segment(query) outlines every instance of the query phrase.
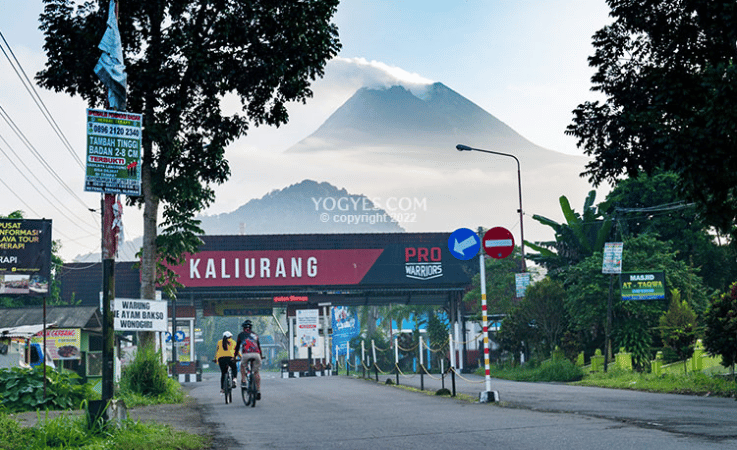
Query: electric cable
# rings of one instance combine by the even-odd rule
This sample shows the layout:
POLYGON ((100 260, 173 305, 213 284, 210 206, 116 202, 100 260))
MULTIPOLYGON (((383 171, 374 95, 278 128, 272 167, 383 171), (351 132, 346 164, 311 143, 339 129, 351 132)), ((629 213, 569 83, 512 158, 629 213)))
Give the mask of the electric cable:
POLYGON ((85 170, 85 165, 79 157, 74 151, 71 145, 58 124, 46 106, 20 63, 14 53, 1 31, 0 32, 0 37, 12 56, 12 60, 1 44, 0 48, 16 74, 23 84, 25 88, 47 121, 75 161, 79 165, 81 169, 85 170))

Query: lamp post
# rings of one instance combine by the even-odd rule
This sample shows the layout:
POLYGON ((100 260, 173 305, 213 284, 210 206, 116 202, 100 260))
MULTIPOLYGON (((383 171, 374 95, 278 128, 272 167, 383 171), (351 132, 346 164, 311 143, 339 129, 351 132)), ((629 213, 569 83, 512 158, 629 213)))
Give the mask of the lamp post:
POLYGON ((519 205, 519 209, 518 209, 520 220, 520 236, 521 240, 520 245, 522 260, 522 273, 526 272, 526 265, 524 249, 523 213, 522 204, 522 197, 521 176, 520 163, 517 157, 511 154, 494 151, 475 148, 462 144, 458 144, 455 148, 459 151, 475 151, 510 157, 514 159, 517 163, 518 183, 519 205))

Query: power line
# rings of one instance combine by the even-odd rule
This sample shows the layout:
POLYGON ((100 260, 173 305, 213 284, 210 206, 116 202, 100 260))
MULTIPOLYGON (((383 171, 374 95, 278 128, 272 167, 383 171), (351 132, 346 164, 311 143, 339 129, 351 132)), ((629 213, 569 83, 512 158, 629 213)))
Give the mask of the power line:
POLYGON ((71 145, 59 126, 48 109, 21 65, 1 31, 0 32, 0 37, 9 51, 13 58, 12 60, 4 48, 0 44, 0 48, 16 74, 35 103, 67 150, 80 167, 84 170, 86 166, 74 151, 71 145))
MULTIPOLYGON (((29 150, 33 153, 36 158, 44 167, 69 194, 83 206, 87 209, 90 209, 64 181, 56 172, 53 168, 38 151, 19 128, 1 105, 0 106, 0 115, 29 150)), ((43 184, 23 162, 9 143, 4 138, 2 139, 20 161, 39 183, 43 184)), ((78 217, 79 221, 84 219, 78 217)))
MULTIPOLYGON (((17 172, 44 198, 48 200, 48 197, 38 189, 37 184, 43 187, 50 197, 54 199, 57 203, 50 202, 52 207, 53 207, 68 220, 79 227, 80 222, 89 225, 85 220, 78 216, 61 202, 49 189, 46 185, 37 178, 33 171, 28 168, 22 158, 20 158, 11 145, 6 140, 0 133, 0 140, 5 143, 14 155, 37 182, 38 183, 33 183, 11 158, 8 155, 1 145, 0 150, 15 168, 17 172), (77 220, 74 220, 68 216, 60 209, 55 205, 58 204, 64 206, 69 213, 76 217, 77 220)), ((41 216, 36 213, 39 217, 41 216)))

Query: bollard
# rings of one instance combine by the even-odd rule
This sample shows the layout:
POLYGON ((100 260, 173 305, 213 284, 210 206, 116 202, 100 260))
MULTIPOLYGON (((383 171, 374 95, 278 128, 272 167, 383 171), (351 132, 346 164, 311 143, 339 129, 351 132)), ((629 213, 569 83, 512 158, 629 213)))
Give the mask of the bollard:
POLYGON ((452 397, 455 397, 456 395, 456 391, 455 374, 455 370, 451 368, 451 372, 452 388, 452 397))

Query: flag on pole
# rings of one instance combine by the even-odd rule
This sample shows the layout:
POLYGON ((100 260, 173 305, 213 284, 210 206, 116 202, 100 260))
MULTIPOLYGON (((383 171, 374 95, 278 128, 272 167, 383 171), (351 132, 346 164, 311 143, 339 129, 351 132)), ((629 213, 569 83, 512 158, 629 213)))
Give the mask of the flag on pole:
POLYGON ((111 0, 109 10, 106 31, 98 47, 103 52, 99 59, 94 71, 108 89, 108 96, 110 109, 122 111, 126 109, 127 77, 123 60, 122 44, 115 11, 115 1, 111 0))

